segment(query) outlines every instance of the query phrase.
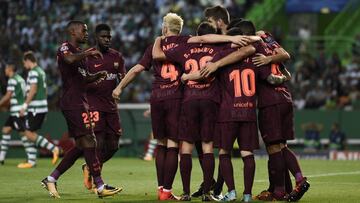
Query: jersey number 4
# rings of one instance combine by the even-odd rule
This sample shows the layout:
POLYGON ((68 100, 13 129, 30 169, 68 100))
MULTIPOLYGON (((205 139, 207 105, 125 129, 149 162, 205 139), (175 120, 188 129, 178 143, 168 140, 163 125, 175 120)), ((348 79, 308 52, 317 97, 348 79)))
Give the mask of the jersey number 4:
POLYGON ((169 63, 165 63, 162 65, 161 72, 161 77, 165 79, 170 79, 170 81, 174 81, 177 80, 178 76, 178 72, 173 64, 169 63))
POLYGON ((240 70, 233 70, 229 75, 229 79, 230 81, 234 81, 234 91, 235 97, 240 97, 242 96, 242 92, 245 96, 253 96, 255 93, 255 74, 253 70, 251 69, 245 69, 240 72, 240 70))

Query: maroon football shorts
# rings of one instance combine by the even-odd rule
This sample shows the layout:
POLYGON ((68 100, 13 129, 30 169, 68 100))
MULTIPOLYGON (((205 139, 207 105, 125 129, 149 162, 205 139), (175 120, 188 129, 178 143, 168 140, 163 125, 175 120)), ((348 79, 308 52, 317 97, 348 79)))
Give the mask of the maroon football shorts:
POLYGON ((179 123, 181 103, 181 99, 171 99, 169 100, 165 100, 161 101, 151 102, 151 112, 152 128, 155 140, 156 139, 171 139, 175 141, 179 140, 178 139, 179 123))
POLYGON ((209 142, 213 140, 214 133, 217 116, 218 108, 218 104, 210 100, 205 100, 200 99, 196 100, 191 100, 186 102, 182 104, 181 127, 179 136, 179 140, 188 142, 193 143, 197 141, 209 142))
POLYGON ((72 137, 76 138, 80 137, 84 135, 91 134, 93 133, 92 123, 91 121, 90 114, 87 110, 83 109, 84 110, 79 109, 77 110, 63 110, 62 112, 64 116, 67 123, 69 134, 72 137))
POLYGON ((277 104, 259 109, 258 119, 259 123, 259 128, 263 139, 266 144, 279 141, 283 141, 290 140, 294 139, 294 115, 292 103, 283 103, 277 104))
POLYGON ((259 142, 257 126, 257 122, 243 122, 237 121, 239 122, 225 122, 217 123, 216 128, 216 132, 214 142, 215 147, 224 149, 230 152, 232 151, 235 140, 237 140, 240 150, 251 151, 259 149, 259 142))
POLYGON ((120 119, 118 112, 112 112, 94 111, 90 111, 91 118, 94 124, 94 132, 96 136, 97 143, 97 147, 101 149, 103 148, 112 149, 117 149, 119 146, 119 141, 120 137, 122 134, 122 130, 121 126, 120 119))

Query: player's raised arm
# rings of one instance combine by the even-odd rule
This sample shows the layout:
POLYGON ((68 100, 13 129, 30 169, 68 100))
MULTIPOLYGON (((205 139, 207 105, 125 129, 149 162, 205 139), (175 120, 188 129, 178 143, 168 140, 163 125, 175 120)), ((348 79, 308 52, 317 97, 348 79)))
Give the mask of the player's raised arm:
POLYGON ((162 37, 157 37, 154 44, 152 51, 152 56, 154 60, 157 60, 162 61, 166 60, 166 56, 162 49, 161 48, 161 43, 162 37))
POLYGON ((144 66, 140 64, 137 64, 131 68, 124 77, 116 88, 114 89, 112 94, 113 98, 118 99, 119 99, 120 96, 124 88, 134 80, 141 72, 145 70, 145 68, 144 66))
POLYGON ((206 34, 208 35, 194 36, 190 38, 189 38, 187 42, 190 43, 222 43, 231 42, 235 44, 237 44, 241 46, 245 46, 252 42, 251 41, 249 37, 240 35, 236 36, 219 35, 215 34, 206 34))
POLYGON ((103 57, 100 51, 96 50, 88 50, 78 53, 73 53, 69 52, 68 54, 64 55, 64 61, 69 64, 70 64, 81 61, 82 60, 85 58, 90 56, 99 57, 103 58, 103 57))
POLYGON ((255 53, 256 50, 254 46, 250 45, 243 47, 221 59, 213 63, 214 62, 209 62, 204 68, 200 70, 202 78, 203 77, 207 77, 212 73, 216 71, 217 69, 225 66, 242 60, 251 55, 255 53))

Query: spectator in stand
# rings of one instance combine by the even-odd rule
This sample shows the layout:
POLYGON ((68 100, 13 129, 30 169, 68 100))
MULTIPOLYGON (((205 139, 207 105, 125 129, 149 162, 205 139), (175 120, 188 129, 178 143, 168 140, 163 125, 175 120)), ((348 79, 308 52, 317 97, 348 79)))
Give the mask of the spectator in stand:
POLYGON ((302 130, 303 130, 305 134, 304 139, 304 151, 307 152, 314 152, 318 151, 321 147, 320 138, 320 133, 322 130, 324 125, 313 122, 309 122, 311 123, 306 123, 302 125, 302 130))
POLYGON ((332 128, 329 137, 329 150, 345 150, 346 146, 346 137, 345 133, 340 130, 340 127, 338 123, 334 123, 332 126, 332 128))

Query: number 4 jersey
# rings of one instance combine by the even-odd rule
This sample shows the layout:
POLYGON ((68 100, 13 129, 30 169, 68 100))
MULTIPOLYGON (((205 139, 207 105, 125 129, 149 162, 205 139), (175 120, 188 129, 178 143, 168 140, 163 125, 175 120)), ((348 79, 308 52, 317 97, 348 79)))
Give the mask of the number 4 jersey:
MULTIPOLYGON (((183 87, 180 79, 183 72, 181 67, 168 61, 154 61, 152 55, 152 51, 153 45, 150 45, 146 50, 144 54, 139 63, 143 66, 148 70, 152 67, 155 80, 153 82, 152 87, 151 102, 161 101, 171 99, 178 99, 182 98, 183 87)), ((174 39, 169 40, 162 44, 163 52, 164 50, 176 45, 178 41, 174 39)))

